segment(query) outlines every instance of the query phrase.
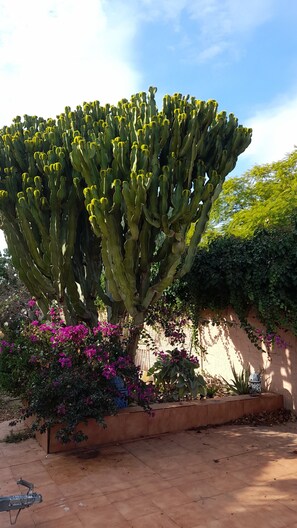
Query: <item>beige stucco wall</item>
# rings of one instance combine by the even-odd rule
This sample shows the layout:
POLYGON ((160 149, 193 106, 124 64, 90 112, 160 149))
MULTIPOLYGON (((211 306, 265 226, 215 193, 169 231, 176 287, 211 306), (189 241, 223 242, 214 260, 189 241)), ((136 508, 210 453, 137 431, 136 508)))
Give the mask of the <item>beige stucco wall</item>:
MULTIPOLYGON (((262 385, 264 390, 277 392, 283 395, 286 408, 297 411, 297 338, 289 333, 279 332, 285 343, 285 347, 279 349, 274 347, 269 356, 263 346, 262 353, 252 344, 244 330, 240 328, 239 321, 232 310, 227 310, 223 315, 224 319, 232 324, 232 326, 224 325, 214 326, 210 323, 200 327, 199 331, 201 344, 207 352, 200 356, 201 368, 209 374, 221 376, 228 380, 232 379, 231 364, 239 372, 243 366, 250 365, 252 371, 262 371, 262 385)), ((140 345, 137 355, 137 361, 145 373, 154 362, 155 357, 145 343, 140 345)), ((160 332, 155 331, 150 334, 158 349, 167 350, 168 344, 160 332)), ((251 315, 250 322, 255 328, 262 328, 261 324, 257 321, 255 317, 251 315)), ((190 330, 187 334, 187 348, 191 348, 190 330)), ((211 320, 211 313, 204 313, 205 319, 211 320)))

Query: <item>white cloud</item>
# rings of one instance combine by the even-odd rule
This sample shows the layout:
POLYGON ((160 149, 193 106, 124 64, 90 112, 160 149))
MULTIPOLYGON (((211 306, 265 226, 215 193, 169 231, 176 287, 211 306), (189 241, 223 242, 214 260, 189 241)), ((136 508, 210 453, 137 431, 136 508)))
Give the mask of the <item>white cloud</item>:
POLYGON ((109 4, 102 0, 63 0, 63 2, 56 0, 0 0, 0 71, 2 78, 0 108, 0 125, 9 124, 15 115, 38 114, 45 117, 54 116, 63 111, 65 105, 75 106, 83 102, 98 99, 103 103, 114 102, 123 97, 128 97, 139 88, 140 76, 131 66, 132 46, 136 28, 135 22, 119 16, 119 9, 115 12, 107 8, 109 4))
POLYGON ((253 128, 253 136, 252 143, 244 153, 240 156, 236 171, 241 167, 246 170, 257 164, 264 164, 279 160, 292 151, 297 143, 297 96, 290 98, 287 96, 283 96, 282 101, 278 100, 267 105, 264 109, 260 109, 252 116, 247 120, 244 121, 245 126, 253 128))
POLYGON ((142 24, 164 20, 178 35, 173 45, 190 62, 203 62, 215 60, 223 55, 236 54, 240 48, 238 36, 246 33, 266 20, 272 13, 277 0, 249 0, 248 4, 232 0, 128 0, 75 0, 0 0, 0 68, 1 80, 0 125, 9 124, 15 115, 32 114, 54 116, 63 111, 65 105, 75 106, 83 102, 98 99, 103 103, 114 102, 147 87, 141 85, 141 74, 133 66, 134 53, 138 54, 135 44, 135 36, 141 32, 142 24), (188 27, 189 19, 194 26, 194 31, 188 27))

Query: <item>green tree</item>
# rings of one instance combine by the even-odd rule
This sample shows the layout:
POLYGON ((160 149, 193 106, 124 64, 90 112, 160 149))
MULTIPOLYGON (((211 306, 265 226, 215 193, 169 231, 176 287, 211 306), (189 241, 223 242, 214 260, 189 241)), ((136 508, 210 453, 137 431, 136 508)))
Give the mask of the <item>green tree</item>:
POLYGON ((27 314, 28 308, 27 304, 30 298, 30 294, 26 287, 20 281, 17 273, 12 264, 11 258, 5 249, 0 255, 0 330, 6 335, 12 334, 19 323, 27 314))
POLYGON ((16 117, 12 126, 3 128, 0 135, 0 208, 9 250, 24 282, 40 303, 56 297, 70 317, 88 320, 94 312, 92 304, 95 292, 110 306, 112 321, 127 313, 137 329, 135 336, 136 340, 149 306, 160 298, 164 290, 178 276, 183 276, 191 268, 198 244, 204 231, 213 202, 219 194, 226 176, 235 166, 238 157, 251 142, 251 130, 240 126, 233 114, 217 113, 217 103, 213 101, 204 102, 179 94, 164 97, 162 111, 158 111, 155 100, 156 89, 150 88, 149 93, 140 93, 119 102, 117 106, 102 106, 97 102, 86 104, 72 112, 69 107, 55 121, 25 116, 24 121, 16 117), (196 224, 190 245, 186 246, 185 241, 192 222, 196 224), (106 280, 106 291, 99 290, 102 264, 106 280))
POLYGON ((242 176, 228 179, 223 186, 222 192, 212 208, 210 219, 205 239, 209 240, 219 235, 224 234, 246 237, 252 236, 258 228, 286 227, 293 225, 295 221, 297 208, 297 150, 295 150, 282 160, 269 164, 254 167, 242 176))

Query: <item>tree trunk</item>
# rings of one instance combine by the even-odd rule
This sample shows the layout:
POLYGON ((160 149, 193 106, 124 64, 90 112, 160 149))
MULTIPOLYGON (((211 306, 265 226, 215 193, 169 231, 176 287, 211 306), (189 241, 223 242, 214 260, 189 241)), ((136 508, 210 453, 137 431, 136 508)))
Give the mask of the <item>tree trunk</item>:
POLYGON ((139 312, 134 318, 132 322, 132 327, 130 331, 130 334, 128 342, 127 352, 128 354, 135 363, 135 359, 138 345, 141 334, 144 327, 145 313, 146 312, 139 312))

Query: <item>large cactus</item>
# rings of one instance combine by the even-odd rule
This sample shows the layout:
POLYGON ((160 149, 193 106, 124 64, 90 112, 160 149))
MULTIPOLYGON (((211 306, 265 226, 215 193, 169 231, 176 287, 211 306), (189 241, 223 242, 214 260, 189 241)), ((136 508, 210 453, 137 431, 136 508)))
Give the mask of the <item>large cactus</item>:
POLYGON ((219 193, 226 176, 235 166, 239 154, 244 151, 251 141, 251 130, 238 125, 237 120, 232 113, 228 118, 225 112, 217 113, 217 103, 213 101, 204 102, 177 94, 165 97, 162 111, 158 112, 155 101, 155 88, 150 88, 148 94, 140 93, 127 100, 122 100, 116 107, 105 106, 99 119, 93 117, 98 111, 97 103, 83 106, 85 122, 94 129, 89 140, 82 134, 75 137, 72 146, 71 160, 74 170, 81 175, 84 184, 76 177, 76 185, 83 185, 86 206, 94 233, 100 238, 102 255, 109 292, 113 300, 122 301, 135 324, 141 326, 149 305, 158 299, 175 278, 184 274, 191 268, 197 246, 205 228, 212 203, 219 193), (191 223, 195 223, 195 230, 189 246, 185 242, 191 223))
POLYGON ((204 102, 177 94, 165 97, 162 111, 158 111, 155 100, 155 88, 150 88, 148 94, 140 93, 119 102, 117 106, 102 106, 97 102, 86 104, 72 112, 69 107, 54 121, 34 118, 16 119, 12 126, 1 132, 0 159, 0 204, 3 226, 15 264, 28 287, 42 303, 49 298, 65 299, 70 312, 85 320, 92 311, 92 299, 98 286, 102 258, 106 283, 106 294, 98 291, 106 303, 111 305, 113 316, 126 310, 137 327, 141 327, 148 307, 161 296, 165 288, 191 268, 197 246, 205 228, 213 201, 218 195, 225 177, 234 167, 240 153, 244 151, 251 141, 251 130, 238 125, 237 119, 231 114, 228 118, 225 112, 217 113, 217 103, 213 101, 204 102), (195 223, 195 232, 188 247, 185 242, 191 223, 195 223))
POLYGON ((1 221, 13 262, 22 280, 37 300, 44 313, 54 299, 61 304, 67 321, 83 320, 89 323, 95 323, 97 319, 97 311, 94 302, 98 290, 101 260, 99 243, 91 230, 82 199, 73 184, 74 172, 69 159, 69 148, 73 139, 73 132, 62 117, 57 122, 34 117, 25 116, 23 121, 16 117, 12 126, 3 128, 0 135, 0 201, 1 221))

